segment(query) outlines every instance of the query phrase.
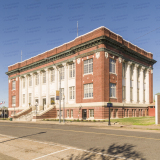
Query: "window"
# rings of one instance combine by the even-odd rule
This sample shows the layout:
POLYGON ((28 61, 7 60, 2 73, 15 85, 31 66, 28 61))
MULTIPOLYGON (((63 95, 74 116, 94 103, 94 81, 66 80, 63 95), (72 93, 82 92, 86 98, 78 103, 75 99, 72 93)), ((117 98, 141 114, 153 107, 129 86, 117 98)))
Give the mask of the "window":
POLYGON ((23 104, 25 104, 25 94, 23 94, 23 104))
POLYGON ((92 73, 93 71, 93 59, 87 59, 89 60, 85 60, 84 63, 84 74, 92 73))
POLYGON ((32 76, 29 76, 29 86, 32 86, 32 76))
POLYGON ((139 89, 137 87, 137 102, 139 102, 139 89))
POLYGON ((46 83, 46 72, 43 72, 43 83, 46 83))
POLYGON ((110 83, 110 97, 114 97, 115 99, 116 95, 116 84, 110 83))
POLYGON ((39 74, 36 74, 35 79, 35 85, 38 85, 39 83, 39 74))
POLYGON ((109 67, 111 68, 109 68, 111 73, 115 73, 115 67, 116 61, 114 59, 110 59, 109 67))
POLYGON ((55 98, 53 96, 51 99, 51 105, 54 105, 55 103, 55 98))
POLYGON ((35 100, 36 103, 34 103, 38 105, 39 101, 39 99, 35 99, 35 100))
POLYGON ((29 107, 31 105, 32 95, 32 93, 29 93, 29 107))
POLYGON ((12 81, 12 90, 15 90, 16 88, 16 81, 12 81))
POLYGON ((73 110, 71 110, 71 118, 73 118, 73 110))
POLYGON ((93 117, 94 119, 94 109, 89 109, 89 117, 93 117))
POLYGON ((25 88, 25 78, 23 78, 23 88, 25 88))
POLYGON ((64 88, 61 88, 61 96, 60 94, 61 98, 60 96, 61 100, 63 100, 64 92, 64 88))
POLYGON ((12 96, 12 105, 15 106, 16 104, 16 96, 12 96))
POLYGON ((61 69, 60 67, 61 76, 61 80, 64 80, 65 76, 64 71, 64 67, 62 67, 61 69))
POLYGON ((69 110, 67 110, 67 118, 69 118, 69 110))
POLYGON ((122 86, 122 96, 124 102, 126 99, 126 87, 124 86, 122 86))
POLYGON ((69 87, 69 98, 71 99, 75 99, 75 87, 73 86, 74 87, 69 87))
POLYGON ((133 87, 130 87, 130 100, 132 103, 133 99, 133 87))
POLYGON ((84 98, 89 98, 93 97, 93 83, 89 84, 85 84, 84 87, 84 98))
POLYGON ((75 77, 75 63, 71 64, 69 66, 69 77, 71 78, 75 77))
POLYGON ((131 65, 130 68, 130 80, 133 80, 133 65, 131 65))
POLYGON ((122 65, 122 77, 125 78, 126 78, 126 77, 125 64, 124 62, 122 65))
POLYGON ((51 82, 55 81, 55 70, 52 69, 51 72, 51 82))

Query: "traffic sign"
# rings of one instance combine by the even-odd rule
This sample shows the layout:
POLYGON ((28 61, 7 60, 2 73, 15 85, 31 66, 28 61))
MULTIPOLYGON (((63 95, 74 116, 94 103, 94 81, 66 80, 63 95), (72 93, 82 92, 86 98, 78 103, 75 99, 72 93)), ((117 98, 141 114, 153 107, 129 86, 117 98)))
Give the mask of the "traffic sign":
POLYGON ((107 107, 113 107, 113 104, 111 103, 107 103, 107 107))

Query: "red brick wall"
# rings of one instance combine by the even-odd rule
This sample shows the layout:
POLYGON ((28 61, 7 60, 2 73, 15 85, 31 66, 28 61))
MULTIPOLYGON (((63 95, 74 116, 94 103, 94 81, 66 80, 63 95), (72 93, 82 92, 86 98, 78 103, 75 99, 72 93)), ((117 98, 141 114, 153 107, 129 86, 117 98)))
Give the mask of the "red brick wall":
POLYGON ((155 116, 155 109, 152 105, 153 108, 149 107, 148 108, 148 116, 155 116))

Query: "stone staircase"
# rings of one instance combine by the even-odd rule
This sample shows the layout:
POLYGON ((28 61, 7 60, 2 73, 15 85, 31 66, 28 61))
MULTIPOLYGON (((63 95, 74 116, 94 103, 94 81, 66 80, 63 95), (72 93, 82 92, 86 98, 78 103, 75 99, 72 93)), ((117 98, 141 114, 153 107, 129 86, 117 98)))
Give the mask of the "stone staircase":
POLYGON ((25 115, 23 115, 19 117, 14 119, 14 121, 32 121, 33 117, 33 112, 32 111, 30 112, 25 115))
POLYGON ((52 118, 56 118, 56 107, 55 105, 53 106, 54 105, 50 106, 44 110, 37 111, 37 115, 36 112, 35 108, 34 106, 26 109, 14 115, 12 115, 13 119, 13 121, 36 121, 36 119, 52 118))

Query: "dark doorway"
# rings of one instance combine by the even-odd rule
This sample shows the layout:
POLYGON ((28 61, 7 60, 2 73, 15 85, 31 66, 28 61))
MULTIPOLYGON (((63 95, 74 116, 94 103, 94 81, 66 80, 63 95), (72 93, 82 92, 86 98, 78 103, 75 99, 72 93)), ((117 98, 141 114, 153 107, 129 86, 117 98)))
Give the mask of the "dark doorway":
POLYGON ((46 104, 46 98, 43 98, 43 109, 44 111, 44 107, 46 104))
POLYGON ((87 111, 88 110, 84 109, 82 111, 82 117, 85 121, 87 117, 87 111))

